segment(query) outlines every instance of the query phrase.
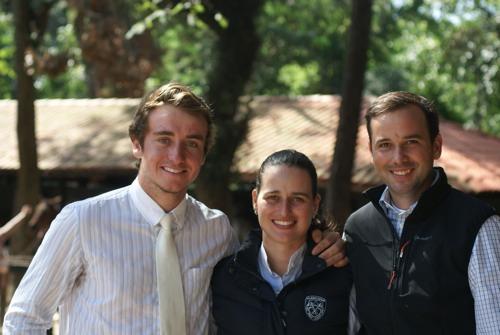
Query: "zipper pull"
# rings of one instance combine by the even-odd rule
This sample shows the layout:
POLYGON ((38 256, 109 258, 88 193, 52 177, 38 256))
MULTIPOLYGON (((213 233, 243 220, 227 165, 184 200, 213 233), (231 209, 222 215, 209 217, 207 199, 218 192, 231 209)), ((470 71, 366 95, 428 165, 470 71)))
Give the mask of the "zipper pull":
POLYGON ((396 277, 396 271, 394 270, 390 272, 392 273, 391 274, 389 282, 387 288, 387 290, 390 290, 393 282, 396 277))
POLYGON ((409 245, 410 241, 409 239, 408 241, 407 241, 401 246, 399 255, 399 259, 402 259, 404 254, 405 248, 409 245))
POLYGON ((389 291, 391 288, 393 283, 397 276, 397 273, 399 269, 399 264, 404 255, 405 248, 409 245, 410 241, 411 240, 407 240, 400 248, 399 253, 399 259, 397 263, 399 263, 397 265, 395 264, 392 271, 391 270, 391 274, 387 288, 389 291))

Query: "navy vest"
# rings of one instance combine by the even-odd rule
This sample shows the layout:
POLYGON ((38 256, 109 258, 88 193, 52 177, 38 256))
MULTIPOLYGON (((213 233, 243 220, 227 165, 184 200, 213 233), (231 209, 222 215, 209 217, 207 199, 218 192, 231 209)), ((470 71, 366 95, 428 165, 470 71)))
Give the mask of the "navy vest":
POLYGON ((429 335, 433 334, 468 335, 475 334, 474 304, 468 281, 468 264, 477 233, 486 219, 496 213, 491 207, 481 201, 456 190, 449 185, 445 173, 441 168, 437 168, 439 179, 433 186, 423 193, 415 209, 406 220, 401 239, 397 237, 391 224, 378 202, 385 186, 372 189, 365 193, 371 202, 352 214, 346 223, 345 230, 348 256, 351 262, 356 290, 357 307, 360 319, 364 326, 360 334, 401 335, 422 334, 429 335))

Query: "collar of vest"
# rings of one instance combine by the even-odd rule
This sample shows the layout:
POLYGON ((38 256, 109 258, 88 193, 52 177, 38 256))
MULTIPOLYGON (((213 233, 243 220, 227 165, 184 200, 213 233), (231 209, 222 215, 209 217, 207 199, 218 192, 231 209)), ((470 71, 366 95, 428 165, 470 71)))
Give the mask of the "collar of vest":
MULTIPOLYGON (((417 205, 410 216, 407 218, 407 222, 418 221, 423 219, 432 213, 433 208, 437 206, 445 197, 451 189, 451 187, 448 183, 446 174, 441 167, 434 167, 433 170, 440 175, 439 177, 435 184, 434 184, 422 193, 417 205)), ((379 204, 379 200, 387 185, 381 185, 367 190, 363 193, 377 209, 377 210, 385 215, 383 210, 379 204)))

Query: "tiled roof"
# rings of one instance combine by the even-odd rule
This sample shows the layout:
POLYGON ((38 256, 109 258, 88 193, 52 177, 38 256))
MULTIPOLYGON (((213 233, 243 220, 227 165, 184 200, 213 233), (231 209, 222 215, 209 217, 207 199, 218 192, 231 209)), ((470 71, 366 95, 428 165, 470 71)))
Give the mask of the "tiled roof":
MULTIPOLYGON (((37 131, 39 158, 39 167, 46 171, 132 171, 134 163, 127 131, 132 114, 139 101, 135 99, 78 99, 58 100, 37 100, 37 131)), ((294 148, 307 154, 315 163, 321 183, 325 183, 328 178, 338 118, 339 96, 313 95, 294 98, 284 97, 254 97, 250 104, 254 111, 247 138, 237 151, 233 168, 245 180, 253 180, 258 167, 265 157, 274 151, 286 148, 294 148)), ((442 157, 436 164, 444 167, 454 185, 463 190, 473 192, 500 192, 500 139, 464 129, 452 122, 441 121, 441 130, 444 140, 442 157)), ((15 116, 15 101, 0 101, 0 170, 12 170, 18 168, 15 116)), ((372 168, 365 127, 362 121, 359 128, 355 168, 352 181, 357 190, 380 183, 372 168)))
MULTIPOLYGON (((38 145, 39 169, 48 171, 56 169, 62 170, 107 169, 132 169, 134 160, 131 151, 131 145, 128 136, 128 126, 135 107, 138 103, 139 99, 54 99, 52 100, 37 100, 36 105, 36 128, 38 145)), ((17 156, 16 121, 16 101, 2 100, 0 104, 0 142, 2 146, 0 150, 0 170, 17 169, 19 165, 17 156)))
MULTIPOLYGON (((294 98, 286 97, 255 97, 251 104, 254 114, 250 122, 248 135, 246 140, 240 147, 236 154, 234 168, 245 180, 252 180, 262 161, 270 154, 275 151, 288 148, 292 148, 302 152, 309 156, 316 166, 320 183, 325 183, 329 176, 329 170, 332 158, 338 119, 338 109, 340 105, 340 97, 328 95, 311 95, 294 98)), ((371 160, 367 146, 367 137, 364 128, 360 127, 356 156, 356 164, 353 179, 354 186, 361 189, 374 185, 378 180, 371 166, 371 160)))

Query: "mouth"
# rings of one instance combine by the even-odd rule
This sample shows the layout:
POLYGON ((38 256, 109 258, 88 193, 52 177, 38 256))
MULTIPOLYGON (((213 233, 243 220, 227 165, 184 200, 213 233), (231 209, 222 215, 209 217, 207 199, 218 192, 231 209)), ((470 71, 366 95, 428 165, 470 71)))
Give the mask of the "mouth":
POLYGON ((185 170, 183 169, 178 169, 167 167, 161 167, 162 170, 172 174, 180 174, 185 172, 185 170))
POLYGON ((389 171, 391 172, 391 173, 397 176, 405 176, 409 175, 412 171, 412 169, 394 169, 389 171))
POLYGON ((273 224, 274 224, 280 227, 288 227, 294 224, 296 222, 294 221, 290 221, 276 220, 272 220, 273 224))

